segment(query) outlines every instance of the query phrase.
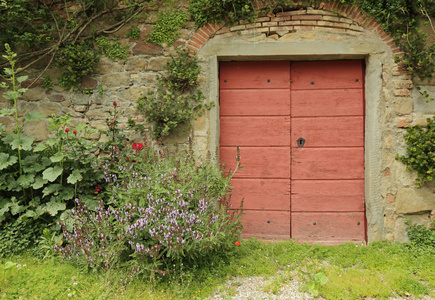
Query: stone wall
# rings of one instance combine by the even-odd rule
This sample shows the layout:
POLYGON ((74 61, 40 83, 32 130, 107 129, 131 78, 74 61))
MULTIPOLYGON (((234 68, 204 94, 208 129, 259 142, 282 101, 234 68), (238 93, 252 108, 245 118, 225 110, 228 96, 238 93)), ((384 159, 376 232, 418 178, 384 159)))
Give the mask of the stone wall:
MULTIPOLYGON (((192 22, 181 32, 178 40, 171 46, 157 46, 143 41, 149 34, 156 19, 153 15, 134 24, 130 24, 113 35, 130 48, 130 56, 123 62, 102 58, 97 72, 83 81, 82 87, 93 91, 92 96, 64 90, 56 85, 53 91, 47 92, 41 87, 42 81, 27 91, 20 103, 20 110, 38 110, 46 115, 70 113, 76 123, 83 122, 96 129, 106 129, 105 120, 110 117, 107 111, 115 100, 124 114, 120 121, 125 124, 129 116, 142 123, 145 118, 136 111, 136 102, 140 95, 156 88, 157 79, 176 46, 185 46, 198 55, 202 70, 198 85, 210 101, 215 101, 217 105, 194 122, 193 131, 168 137, 164 142, 168 144, 175 143, 184 144, 189 136, 194 138, 196 152, 205 156, 208 152, 218 160, 219 134, 218 62, 224 60, 311 60, 366 59, 366 92, 365 164, 366 206, 369 242, 384 239, 402 241, 407 239, 404 221, 408 218, 421 224, 429 224, 431 212, 435 211, 435 184, 425 184, 421 189, 414 186, 415 172, 407 171, 405 165, 395 159, 397 153, 404 154, 406 149, 403 137, 406 127, 417 124, 424 126, 426 118, 435 115, 435 101, 427 104, 413 85, 410 77, 392 57, 402 55, 401 50, 394 45, 390 36, 381 30, 379 23, 363 15, 357 7, 325 3, 322 9, 303 9, 260 16, 252 24, 242 21, 229 27, 222 24, 208 24, 197 30, 192 22), (137 25, 141 31, 141 40, 129 40, 125 38, 130 25, 137 25), (99 87, 105 90, 99 95, 99 87)), ((25 132, 41 141, 49 136, 45 121, 39 121, 26 125, 25 132)), ((422 87, 435 97, 435 80, 421 82, 422 87)), ((45 72, 50 75, 55 83, 60 74, 57 69, 50 69, 45 72)), ((12 124, 12 118, 1 118, 0 122, 7 125, 12 124)), ((103 141, 106 137, 96 133, 92 138, 103 141)), ((6 107, 7 101, 0 96, 0 107, 6 107)), ((29 74, 36 77, 37 69, 29 74)))

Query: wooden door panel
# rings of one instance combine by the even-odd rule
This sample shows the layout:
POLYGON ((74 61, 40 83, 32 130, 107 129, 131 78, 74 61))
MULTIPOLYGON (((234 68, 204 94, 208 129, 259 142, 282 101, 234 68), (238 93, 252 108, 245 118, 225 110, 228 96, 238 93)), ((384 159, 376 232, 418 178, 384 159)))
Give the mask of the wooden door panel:
POLYGON ((349 241, 359 242, 365 240, 365 218, 363 212, 347 213, 308 213, 296 212, 291 214, 291 223, 292 238, 298 239, 302 241, 310 242, 329 243, 337 243, 349 241))
POLYGON ((321 147, 341 147, 364 146, 364 140, 363 136, 364 130, 364 118, 362 117, 329 117, 307 118, 292 118, 292 147, 297 147, 297 139, 301 137, 305 139, 305 143, 304 148, 321 147))
POLYGON ((364 179, 364 150, 361 146, 357 148, 292 148, 292 179, 364 179))
MULTIPOLYGON (((236 173, 236 178, 269 178, 286 179, 290 178, 290 154, 289 147, 240 147, 241 165, 245 167, 236 173)), ((236 163, 237 147, 228 147, 220 146, 220 159, 221 163, 226 163, 226 169, 235 169, 236 163)))
POLYGON ((324 61, 302 62, 293 62, 291 65, 291 89, 317 90, 318 89, 334 89, 357 88, 361 89, 363 86, 364 77, 363 76, 362 61, 358 60, 354 60, 350 61, 324 61))
POLYGON ((220 145, 225 146, 290 146, 290 117, 232 117, 221 117, 220 124, 220 145))
POLYGON ((281 210, 288 211, 290 208, 290 179, 248 179, 234 178, 231 180, 233 188, 231 203, 235 209, 239 207, 243 198, 244 200, 243 209, 269 210, 281 210))
POLYGON ((267 62, 220 62, 220 77, 219 79, 220 89, 263 89, 290 88, 290 72, 289 74, 290 63, 285 61, 271 61, 267 62))
POLYGON ((364 203, 364 180, 291 180, 291 208, 293 212, 317 212, 321 211, 328 212, 342 212, 346 211, 353 212, 364 212, 365 208, 364 203))
POLYGON ((227 116, 290 116, 290 89, 285 89, 267 90, 251 89, 239 90, 229 89, 220 91, 220 116, 227 116))
POLYGON ((293 90, 291 93, 291 103, 292 117, 301 117, 332 116, 362 116, 364 111, 364 106, 363 89, 341 89, 339 90, 293 90))
POLYGON ((243 231, 242 236, 243 238, 256 237, 262 239, 270 240, 275 239, 289 239, 290 235, 290 211, 271 211, 265 210, 261 211, 253 210, 245 210, 246 215, 242 216, 243 231))

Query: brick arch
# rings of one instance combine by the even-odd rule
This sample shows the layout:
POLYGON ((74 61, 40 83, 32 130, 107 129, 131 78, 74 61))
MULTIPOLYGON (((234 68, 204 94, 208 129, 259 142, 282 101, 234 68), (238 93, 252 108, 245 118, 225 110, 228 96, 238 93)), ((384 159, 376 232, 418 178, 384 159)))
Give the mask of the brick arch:
MULTIPOLYGON (((281 12, 274 14, 269 13, 266 16, 257 18, 255 27, 260 33, 265 32, 272 33, 282 29, 291 31, 304 30, 317 30, 336 33, 345 33, 357 35, 362 34, 364 28, 378 35, 383 42, 389 46, 394 55, 400 57, 404 54, 400 48, 394 44, 393 39, 390 35, 381 29, 381 23, 377 22, 374 18, 364 15, 360 9, 354 5, 344 5, 337 2, 324 2, 320 9, 313 9, 307 8, 293 11, 281 12)), ((228 36, 235 35, 239 32, 253 32, 254 25, 240 20, 239 23, 227 28, 223 22, 218 24, 209 23, 199 28, 196 32, 190 39, 187 46, 192 52, 198 52, 209 39, 217 35, 224 35, 228 36)), ((266 6, 263 1, 259 6, 257 2, 256 8, 260 9, 266 6)))

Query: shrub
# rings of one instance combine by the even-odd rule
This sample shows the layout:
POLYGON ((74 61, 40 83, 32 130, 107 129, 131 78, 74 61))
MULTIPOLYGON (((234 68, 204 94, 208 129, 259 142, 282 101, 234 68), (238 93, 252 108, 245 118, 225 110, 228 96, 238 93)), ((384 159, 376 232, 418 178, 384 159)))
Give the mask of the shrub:
POLYGON ((431 226, 428 228, 422 225, 415 224, 411 224, 411 220, 409 218, 406 222, 407 226, 408 224, 407 231, 408 235, 410 239, 410 245, 411 249, 418 251, 429 251, 435 253, 435 221, 431 221, 431 226))
POLYGON ((68 229, 67 224, 61 223, 67 247, 56 246, 57 251, 65 258, 73 261, 80 265, 106 271, 115 265, 128 265, 133 274, 139 273, 164 274, 172 271, 177 262, 194 259, 221 250, 229 249, 241 233, 240 210, 234 210, 229 214, 229 202, 230 180, 233 173, 226 177, 212 162, 200 163, 190 150, 183 153, 173 153, 153 150, 136 142, 128 152, 124 154, 117 167, 118 172, 110 172, 106 165, 106 180, 112 188, 112 207, 106 207, 101 199, 95 212, 91 212, 87 207, 77 200, 78 205, 71 215, 74 224, 72 229, 68 229))
POLYGON ((159 14, 158 19, 148 39, 148 41, 157 45, 161 45, 165 43, 169 45, 172 45, 177 37, 179 31, 182 27, 189 19, 189 15, 182 10, 177 10, 175 11, 163 11, 159 14))
POLYGON ((416 180, 416 186, 420 187, 426 182, 431 182, 435 180, 435 116, 433 119, 427 118, 428 123, 427 127, 423 128, 419 126, 408 127, 405 136, 405 141, 408 146, 406 154, 408 156, 401 156, 397 155, 396 158, 401 160, 405 164, 418 172, 418 177, 416 180))

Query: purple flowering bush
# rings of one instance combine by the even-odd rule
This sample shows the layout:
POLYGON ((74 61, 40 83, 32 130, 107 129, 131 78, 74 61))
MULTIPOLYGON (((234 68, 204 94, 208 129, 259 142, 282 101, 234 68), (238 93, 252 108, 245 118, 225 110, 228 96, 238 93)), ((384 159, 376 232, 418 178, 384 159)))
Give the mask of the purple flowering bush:
POLYGON ((95 269, 106 271, 115 266, 128 266, 132 274, 143 273, 150 274, 165 274, 174 270, 178 262, 209 255, 214 252, 230 249, 239 237, 242 227, 240 221, 241 209, 232 209, 229 203, 231 187, 230 182, 233 173, 226 174, 213 162, 200 162, 189 149, 185 153, 154 150, 136 143, 129 151, 119 154, 116 168, 105 166, 105 175, 111 197, 110 206, 100 201, 95 211, 91 211, 77 199, 77 208, 72 211, 70 220, 72 225, 61 223, 65 242, 63 246, 56 246, 56 250, 66 259, 70 259, 78 264, 95 269))

